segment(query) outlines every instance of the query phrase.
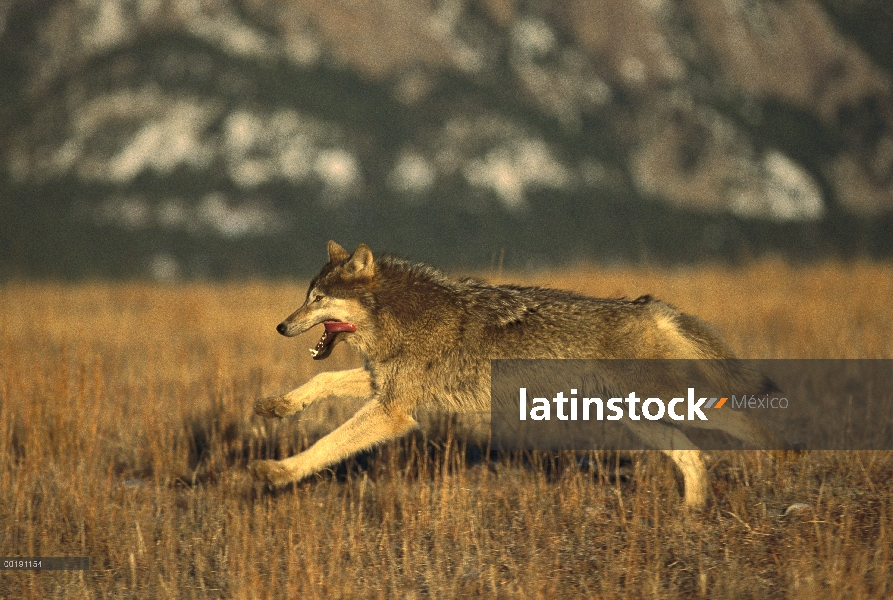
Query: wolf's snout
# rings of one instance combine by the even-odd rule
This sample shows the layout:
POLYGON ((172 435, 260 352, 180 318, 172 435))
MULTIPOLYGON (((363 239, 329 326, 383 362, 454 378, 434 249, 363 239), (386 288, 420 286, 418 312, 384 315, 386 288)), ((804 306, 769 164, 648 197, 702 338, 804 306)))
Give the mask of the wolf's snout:
POLYGON ((285 322, 281 322, 276 328, 277 332, 283 335, 286 335, 288 330, 288 324, 285 322))

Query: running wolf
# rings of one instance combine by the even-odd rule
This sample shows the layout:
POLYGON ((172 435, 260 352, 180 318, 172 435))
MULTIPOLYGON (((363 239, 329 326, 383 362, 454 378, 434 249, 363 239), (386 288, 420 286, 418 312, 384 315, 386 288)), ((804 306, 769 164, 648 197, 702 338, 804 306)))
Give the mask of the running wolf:
MULTIPOLYGON (((252 476, 274 487, 305 478, 362 450, 403 435, 419 426, 413 414, 422 407, 454 412, 489 411, 491 358, 681 358, 730 359, 735 355, 710 325, 647 296, 634 300, 597 299, 562 290, 490 284, 473 279, 453 279, 428 266, 389 256, 376 259, 368 245, 362 244, 351 254, 332 240, 328 244, 328 261, 310 284, 303 305, 276 327, 283 336, 295 336, 321 323, 325 328, 311 355, 316 361, 327 358, 336 344, 344 341, 361 353, 365 360, 364 368, 318 374, 302 386, 283 395, 257 400, 254 411, 261 416, 282 418, 300 412, 317 399, 334 394, 369 398, 367 402, 353 417, 300 454, 281 460, 257 460, 248 465, 252 476)), ((685 505, 696 509, 705 505, 707 490, 706 469, 699 450, 682 435, 687 444, 664 451, 683 473, 685 505)), ((771 434, 737 411, 717 411, 723 418, 710 417, 710 427, 722 429, 754 445, 774 443, 771 434)), ((650 421, 643 437, 666 435, 671 425, 650 421)))

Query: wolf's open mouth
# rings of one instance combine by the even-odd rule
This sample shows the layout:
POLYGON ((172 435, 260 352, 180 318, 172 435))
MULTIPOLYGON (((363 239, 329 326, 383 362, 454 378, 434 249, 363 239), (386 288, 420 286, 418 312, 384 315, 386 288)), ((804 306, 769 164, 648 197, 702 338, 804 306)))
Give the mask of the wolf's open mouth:
POLYGON ((332 343, 337 333, 342 332, 356 332, 356 326, 348 322, 324 321, 325 331, 314 349, 310 349, 311 356, 316 360, 326 358, 330 353, 332 349, 332 343))

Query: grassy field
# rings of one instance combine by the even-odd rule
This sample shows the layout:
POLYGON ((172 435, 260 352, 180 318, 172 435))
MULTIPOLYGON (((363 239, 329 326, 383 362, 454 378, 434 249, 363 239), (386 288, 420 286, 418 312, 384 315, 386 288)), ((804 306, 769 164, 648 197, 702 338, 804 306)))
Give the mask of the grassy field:
MULTIPOLYGON (((90 556, 90 571, 0 571, 1 598, 277 598, 489 596, 511 598, 885 598, 893 595, 893 452, 811 452, 796 460, 775 462, 763 452, 710 453, 711 499, 705 514, 685 514, 673 465, 659 453, 536 456, 524 465, 503 456, 484 461, 457 439, 429 439, 421 433, 360 456, 335 470, 274 493, 252 483, 244 467, 249 459, 292 454, 314 441, 327 417, 347 418, 357 402, 319 402, 298 418, 275 423, 253 415, 253 399, 290 390, 318 371, 359 365, 359 358, 341 344, 327 361, 313 363, 307 354, 319 331, 288 341, 273 330, 303 299, 303 283, 262 283, 169 285, 90 283, 80 285, 7 283, 0 290, 0 556, 90 556), (779 513, 795 502, 809 505, 783 517, 779 513)), ((776 261, 736 268, 702 267, 693 270, 585 269, 501 279, 570 288, 601 297, 651 293, 715 324, 743 357, 893 358, 893 266, 864 263, 794 267, 776 261)))

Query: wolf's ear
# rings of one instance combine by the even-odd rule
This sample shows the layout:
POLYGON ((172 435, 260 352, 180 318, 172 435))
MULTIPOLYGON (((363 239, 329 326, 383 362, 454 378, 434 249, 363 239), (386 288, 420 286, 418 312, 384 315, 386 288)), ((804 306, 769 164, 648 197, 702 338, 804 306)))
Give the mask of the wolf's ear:
POLYGON ((354 252, 349 261, 345 266, 346 271, 354 276, 365 276, 372 277, 374 269, 374 258, 370 247, 365 244, 360 244, 354 252))
POLYGON ((329 241, 327 246, 329 263, 335 263, 343 261, 349 257, 349 253, 341 246, 332 240, 329 241))

